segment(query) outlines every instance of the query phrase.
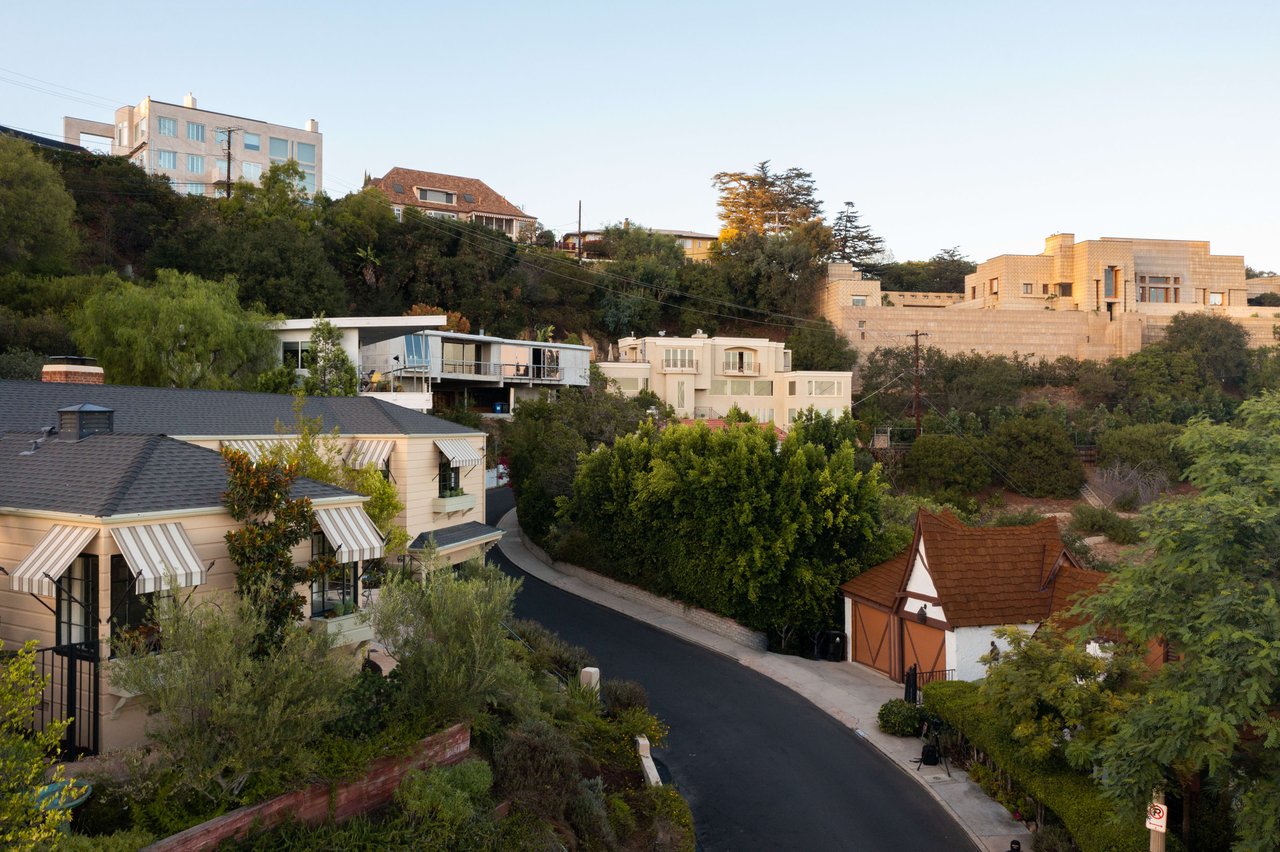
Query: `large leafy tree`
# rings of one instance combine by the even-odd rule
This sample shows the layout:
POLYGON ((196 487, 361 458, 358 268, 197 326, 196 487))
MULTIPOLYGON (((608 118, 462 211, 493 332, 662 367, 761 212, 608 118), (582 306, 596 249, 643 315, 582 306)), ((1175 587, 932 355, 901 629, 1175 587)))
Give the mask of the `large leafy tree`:
POLYGON ((11 271, 58 273, 69 271, 79 243, 74 224, 75 203, 55 168, 39 157, 28 142, 0 134, 0 273, 11 271))
POLYGON ((730 234, 782 232, 797 224, 819 218, 822 212, 821 203, 815 198, 816 186, 811 173, 795 166, 779 173, 771 169, 770 161, 766 160, 756 165, 753 171, 722 171, 713 176, 712 183, 719 193, 720 219, 730 234))
POLYGON ((1094 619, 1106 628, 1119 629, 1140 642, 1166 641, 1177 657, 1157 670, 1143 699, 1117 718, 1113 731, 1098 749, 1099 778, 1112 794, 1140 806, 1154 789, 1189 788, 1202 776, 1234 801, 1235 849, 1271 849, 1280 826, 1280 536, 1280 395, 1267 393, 1241 404, 1238 422, 1217 424, 1197 417, 1177 442, 1192 459, 1186 477, 1199 491, 1193 496, 1158 503, 1149 511, 1148 538, 1152 559, 1126 567, 1088 604, 1094 619))
POLYGON ((829 321, 823 320, 820 325, 797 326, 788 337, 786 343, 792 354, 792 369, 800 371, 852 370, 858 359, 858 352, 852 348, 847 338, 833 327, 829 321))
POLYGON ((1200 313, 1180 313, 1172 317, 1161 346, 1173 352, 1185 352, 1193 357, 1208 377, 1220 383, 1238 387, 1244 380, 1249 366, 1249 335, 1243 326, 1226 317, 1200 313))
POLYGON ((192 275, 162 269, 151 286, 123 282, 91 295, 72 319, 74 338, 83 353, 98 359, 112 383, 172 387, 230 389, 255 387, 257 376, 277 362, 277 341, 265 325, 267 316, 241 308, 232 282, 207 281, 192 275))
POLYGON ((322 316, 313 325, 305 361, 308 374, 304 381, 304 391, 308 396, 356 396, 357 382, 356 368, 343 346, 341 331, 322 316))
POLYGON ((964 289, 964 276, 977 270, 976 264, 963 255, 956 246, 942 250, 926 261, 909 261, 884 264, 878 271, 884 290, 897 291, 962 293, 964 289))

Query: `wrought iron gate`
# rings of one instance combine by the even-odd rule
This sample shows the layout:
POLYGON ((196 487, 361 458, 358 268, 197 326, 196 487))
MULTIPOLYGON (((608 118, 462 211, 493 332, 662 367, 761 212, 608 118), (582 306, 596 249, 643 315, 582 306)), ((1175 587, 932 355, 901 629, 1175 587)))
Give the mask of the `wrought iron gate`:
POLYGON ((90 641, 36 649, 37 673, 48 678, 42 703, 36 710, 33 726, 37 730, 43 730, 52 722, 70 719, 63 741, 62 756, 68 760, 99 752, 100 717, 100 642, 90 641))

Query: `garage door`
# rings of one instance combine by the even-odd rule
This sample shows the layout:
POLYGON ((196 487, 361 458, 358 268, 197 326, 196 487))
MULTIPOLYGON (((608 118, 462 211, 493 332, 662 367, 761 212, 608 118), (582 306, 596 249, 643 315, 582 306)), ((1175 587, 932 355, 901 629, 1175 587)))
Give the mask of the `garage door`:
POLYGON ((902 626, 902 666, 900 674, 905 673, 914 663, 920 673, 946 669, 945 652, 945 631, 937 627, 904 618, 900 622, 902 626))
POLYGON ((853 661, 863 664, 890 675, 890 613, 853 600, 853 661))

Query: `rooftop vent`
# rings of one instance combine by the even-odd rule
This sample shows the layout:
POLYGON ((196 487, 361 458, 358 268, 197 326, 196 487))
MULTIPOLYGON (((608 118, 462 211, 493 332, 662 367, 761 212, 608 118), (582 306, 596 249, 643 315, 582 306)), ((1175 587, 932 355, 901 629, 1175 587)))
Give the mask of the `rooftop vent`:
POLYGON ((114 413, 112 409, 87 403, 59 409, 58 414, 59 433, 67 438, 79 441, 95 434, 103 433, 108 434, 113 432, 113 421, 114 413))

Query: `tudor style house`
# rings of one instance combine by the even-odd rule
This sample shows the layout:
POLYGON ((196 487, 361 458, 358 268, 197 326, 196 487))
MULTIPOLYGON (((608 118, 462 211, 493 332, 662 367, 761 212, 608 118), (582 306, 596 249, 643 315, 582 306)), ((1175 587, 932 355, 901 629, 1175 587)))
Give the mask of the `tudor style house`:
MULTIPOLYGON (((126 633, 146 632, 153 597, 168 592, 202 595, 234 588, 236 568, 230 559, 224 535, 238 526, 221 502, 228 483, 224 460, 217 451, 157 434, 121 434, 113 431, 119 412, 92 403, 51 409, 43 420, 55 428, 16 431, 7 426, 0 440, 0 636, 9 650, 34 639, 41 673, 49 678, 36 722, 39 727, 55 719, 71 719, 63 749, 72 756, 134 745, 143 738, 145 715, 135 696, 109 683, 111 648, 126 633)), ((301 478, 292 486, 292 496, 311 500, 317 526, 311 538, 294 548, 294 559, 301 564, 320 554, 333 554, 338 570, 296 590, 309 600, 307 611, 312 628, 338 634, 336 643, 348 646, 372 635, 359 616, 361 574, 368 563, 384 556, 383 537, 363 510, 364 496, 301 478)))
POLYGON ((914 665, 922 683, 937 679, 975 680, 986 674, 980 659, 994 647, 1005 649, 993 631, 1000 626, 1015 626, 1032 631, 1054 614, 1068 609, 1078 595, 1094 590, 1106 575, 1081 566, 1064 546, 1053 518, 1021 527, 967 527, 949 513, 918 512, 914 540, 904 552, 842 584, 844 623, 848 637, 848 661, 870 667, 900 682, 914 665))
POLYGON ((536 231, 537 219, 506 199, 480 179, 395 167, 381 178, 371 179, 368 183, 381 191, 387 198, 397 220, 402 220, 406 209, 415 209, 425 216, 457 220, 485 225, 519 242, 532 242, 536 231))

